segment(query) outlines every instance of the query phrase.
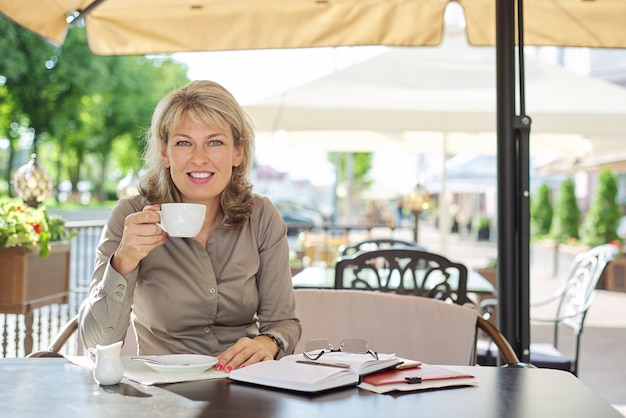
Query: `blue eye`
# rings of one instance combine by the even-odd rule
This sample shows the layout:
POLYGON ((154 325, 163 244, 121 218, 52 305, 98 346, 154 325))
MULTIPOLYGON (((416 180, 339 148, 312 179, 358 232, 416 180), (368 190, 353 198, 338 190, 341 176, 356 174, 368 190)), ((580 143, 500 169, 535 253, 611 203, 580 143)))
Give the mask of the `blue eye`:
POLYGON ((189 141, 185 140, 179 140, 181 141, 177 141, 176 144, 178 146, 189 146, 192 144, 189 141))
POLYGON ((209 143, 210 146, 218 146, 223 144, 223 141, 215 139, 213 141, 212 139, 209 143))

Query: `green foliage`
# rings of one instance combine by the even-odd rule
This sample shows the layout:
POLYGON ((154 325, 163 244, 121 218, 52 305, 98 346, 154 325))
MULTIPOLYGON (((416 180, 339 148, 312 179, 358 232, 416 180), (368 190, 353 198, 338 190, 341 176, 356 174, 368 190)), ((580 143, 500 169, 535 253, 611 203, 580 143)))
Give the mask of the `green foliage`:
POLYGON ((354 188, 353 193, 357 194, 372 184, 372 180, 367 177, 368 172, 372 167, 373 153, 356 152, 358 153, 329 153, 328 158, 330 162, 337 166, 338 184, 352 184, 354 188))
POLYGON ((579 239, 579 232, 581 217, 581 213, 575 193, 575 184, 572 178, 570 177, 563 181, 560 188, 560 192, 555 207, 555 212, 553 230, 552 235, 560 242, 565 242, 571 239, 579 239))
POLYGON ((554 214, 554 210, 552 202, 551 189, 545 182, 539 188, 535 199, 531 199, 531 217, 533 233, 539 235, 546 235, 550 233, 554 214))
POLYGON ((473 225, 474 229, 479 230, 489 228, 491 227, 491 219, 485 216, 481 216, 476 218, 473 225))
POLYGON ((43 206, 36 208, 31 207, 27 205, 19 199, 8 199, 4 198, 0 200, 0 245, 7 247, 15 247, 22 246, 30 249, 39 248, 39 255, 46 258, 50 250, 50 242, 59 241, 70 239, 70 235, 65 226, 65 218, 58 215, 50 215, 43 206))
POLYGON ((497 269, 498 261, 498 259, 496 258, 490 258, 488 262, 484 267, 486 269, 497 269))
MULTIPOLYGON (((0 56, 0 75, 5 84, 0 83, 0 135, 11 139, 8 167, 14 167, 12 160, 14 151, 18 150, 19 127, 33 128, 39 149, 39 163, 47 167, 49 158, 54 158, 55 168, 47 170, 56 174, 55 183, 69 178, 75 188, 78 180, 88 180, 95 184, 95 193, 101 197, 105 195, 104 186, 108 173, 115 170, 125 174, 130 168, 138 172, 141 166, 141 139, 150 122, 150 117, 155 105, 165 92, 188 82, 185 66, 165 57, 124 56, 114 57, 95 56, 89 51, 83 26, 70 29, 62 47, 56 48, 38 36, 0 15, 0 56), (123 144, 113 153, 113 146, 119 139, 123 144)), ((8 184, 11 174, 8 169, 4 174, 8 184)))
POLYGON ((329 153, 328 157, 330 162, 337 165, 339 181, 342 182, 346 181, 351 174, 354 180, 364 179, 366 175, 372 167, 372 153, 357 152, 355 153, 329 153), (352 160, 348 157, 352 154, 352 160))
POLYGON ((599 174, 598 183, 592 203, 586 216, 583 228, 583 242, 591 247, 607 243, 618 238, 617 229, 621 215, 620 205, 617 202, 617 194, 618 188, 617 181, 617 177, 613 175, 609 169, 605 169, 599 174))

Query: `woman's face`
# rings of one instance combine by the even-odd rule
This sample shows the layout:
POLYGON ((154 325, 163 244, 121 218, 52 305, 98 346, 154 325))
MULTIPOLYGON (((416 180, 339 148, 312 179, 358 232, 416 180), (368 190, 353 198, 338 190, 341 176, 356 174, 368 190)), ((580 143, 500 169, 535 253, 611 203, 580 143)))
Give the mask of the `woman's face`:
POLYGON ((166 146, 161 149, 163 165, 170 170, 170 174, 175 185, 181 193, 182 201, 207 204, 219 199, 222 192, 228 184, 232 175, 232 168, 241 164, 243 157, 243 146, 235 147, 231 130, 213 127, 203 123, 191 121, 187 118, 172 130, 166 146))

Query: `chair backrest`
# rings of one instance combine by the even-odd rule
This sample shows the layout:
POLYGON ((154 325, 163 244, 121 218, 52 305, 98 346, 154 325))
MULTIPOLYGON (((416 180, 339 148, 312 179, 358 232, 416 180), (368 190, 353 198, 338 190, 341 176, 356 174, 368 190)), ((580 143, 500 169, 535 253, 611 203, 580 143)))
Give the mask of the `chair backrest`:
POLYGON ((303 331, 300 341, 295 349, 296 354, 302 352, 306 341, 318 338, 328 338, 335 344, 346 338, 362 338, 367 340, 371 349, 385 353, 394 353, 398 356, 434 364, 472 365, 476 331, 477 311, 472 308, 420 297, 356 290, 312 289, 295 289, 296 310, 302 324, 303 331))
MULTIPOLYGON (((84 350, 80 342, 78 326, 79 318, 78 313, 67 322, 55 337, 46 350, 30 353, 25 357, 61 357, 64 355, 84 355, 84 350)), ((137 344, 134 329, 131 324, 127 332, 121 352, 124 355, 137 355, 137 344)))
POLYGON ((335 289, 351 289, 374 290, 419 296, 449 301, 461 305, 471 301, 467 295, 467 286, 468 270, 463 264, 454 262, 440 255, 411 248, 392 247, 388 248, 360 252, 353 255, 339 258, 335 266, 335 289))
POLYGON ((576 256, 566 280, 555 293, 558 301, 556 316, 562 324, 571 328, 577 333, 581 332, 588 309, 594 300, 596 287, 607 265, 617 254, 618 250, 616 246, 608 244, 604 244, 581 253, 576 256))
POLYGON ((342 247, 341 254, 342 256, 355 254, 362 251, 369 251, 381 248, 394 247, 407 247, 417 249, 422 251, 426 251, 426 249, 418 245, 414 242, 390 238, 379 238, 377 239, 370 239, 362 241, 342 247))

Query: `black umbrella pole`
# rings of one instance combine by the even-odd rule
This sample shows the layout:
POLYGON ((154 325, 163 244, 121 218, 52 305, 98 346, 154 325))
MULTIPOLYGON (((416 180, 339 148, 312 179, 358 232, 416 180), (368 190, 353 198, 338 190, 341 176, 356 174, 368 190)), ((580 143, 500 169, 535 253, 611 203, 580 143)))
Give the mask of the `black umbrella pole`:
POLYGON ((528 250, 523 248, 528 240, 528 232, 524 226, 524 211, 520 200, 527 192, 523 186, 529 182, 524 173, 523 155, 519 151, 519 140, 514 123, 516 119, 515 102, 515 0, 496 0, 496 42, 497 126, 498 214, 498 325, 504 335, 511 344, 522 361, 528 361, 529 324, 527 320, 528 312, 527 295, 523 295, 528 285, 528 280, 523 278, 523 272, 528 270, 528 250))

